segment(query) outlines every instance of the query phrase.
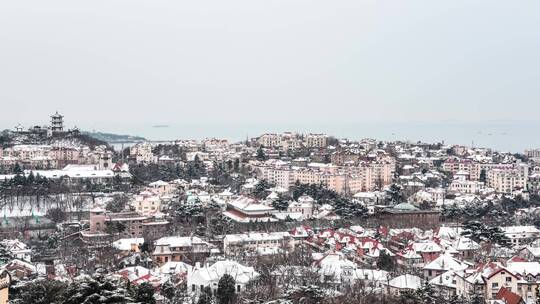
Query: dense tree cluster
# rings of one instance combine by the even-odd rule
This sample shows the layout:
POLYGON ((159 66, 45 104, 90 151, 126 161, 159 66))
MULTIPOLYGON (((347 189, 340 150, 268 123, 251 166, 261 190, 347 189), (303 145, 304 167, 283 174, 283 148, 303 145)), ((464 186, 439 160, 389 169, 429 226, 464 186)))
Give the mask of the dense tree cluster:
POLYGON ((130 165, 130 172, 133 177, 133 182, 137 184, 145 184, 159 180, 169 181, 184 177, 184 170, 178 165, 147 164, 139 164, 137 165, 130 165))
POLYGON ((132 285, 110 279, 100 276, 94 277, 85 277, 68 283, 52 280, 36 280, 28 282, 15 284, 12 288, 10 295, 10 303, 17 304, 98 304, 103 303, 116 304, 147 303, 152 304, 156 303, 154 296, 155 291, 153 287, 147 283, 143 283, 139 285, 132 285))
POLYGON ((339 198, 339 194, 336 192, 328 189, 321 184, 303 184, 297 181, 291 188, 291 191, 293 199, 296 200, 303 195, 308 195, 314 199, 320 204, 330 203, 332 201, 339 198))
POLYGON ((117 194, 108 202, 105 208, 108 211, 117 213, 123 211, 126 207, 129 201, 129 197, 127 195, 123 194, 117 194))
POLYGON ((509 238, 506 236, 500 227, 495 227, 489 226, 477 221, 470 221, 464 223, 463 227, 463 231, 461 235, 469 238, 477 242, 486 242, 494 244, 498 244, 502 246, 509 246, 510 242, 509 238))
POLYGON ((365 206, 359 203, 354 202, 347 198, 339 197, 329 203, 334 207, 335 213, 345 219, 358 218, 366 216, 368 211, 365 206))

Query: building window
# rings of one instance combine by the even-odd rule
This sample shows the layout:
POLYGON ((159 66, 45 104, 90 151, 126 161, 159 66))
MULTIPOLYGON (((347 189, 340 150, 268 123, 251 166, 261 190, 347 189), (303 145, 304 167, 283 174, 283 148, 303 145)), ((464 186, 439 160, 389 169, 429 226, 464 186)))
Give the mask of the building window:
POLYGON ((506 282, 511 282, 512 280, 512 278, 510 277, 506 277, 506 282))

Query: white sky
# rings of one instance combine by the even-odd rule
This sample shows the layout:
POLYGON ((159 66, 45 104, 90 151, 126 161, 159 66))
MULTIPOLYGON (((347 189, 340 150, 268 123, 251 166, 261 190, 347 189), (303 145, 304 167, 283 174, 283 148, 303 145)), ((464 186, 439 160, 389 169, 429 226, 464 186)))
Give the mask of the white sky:
POLYGON ((0 1, 0 128, 9 128, 17 124, 46 123, 50 113, 58 110, 82 127, 113 121, 120 123, 227 123, 231 121, 246 123, 326 122, 429 121, 537 120, 540 109, 540 1, 483 1, 467 0, 445 1, 421 0, 395 1, 264 0, 141 1, 137 0, 47 1, 0 1))

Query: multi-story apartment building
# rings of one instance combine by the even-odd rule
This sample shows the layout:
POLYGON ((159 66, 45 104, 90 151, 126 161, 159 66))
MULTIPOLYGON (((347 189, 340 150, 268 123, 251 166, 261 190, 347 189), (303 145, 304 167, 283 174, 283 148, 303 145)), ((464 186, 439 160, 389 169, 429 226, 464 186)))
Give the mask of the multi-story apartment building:
POLYGON ((516 170, 527 177, 529 169, 528 164, 520 163, 491 163, 475 162, 469 159, 449 158, 442 164, 443 170, 456 174, 461 171, 468 172, 471 180, 479 180, 484 173, 487 177, 488 172, 495 169, 504 170, 516 170))
POLYGON ((490 171, 495 169, 502 170, 515 170, 519 173, 525 176, 528 176, 529 166, 523 163, 506 163, 502 164, 498 163, 475 163, 472 169, 470 176, 471 180, 479 180, 483 171, 487 175, 490 171))
POLYGON ((278 148, 282 150, 295 149, 302 147, 302 146, 310 148, 322 148, 327 146, 327 142, 328 136, 325 134, 311 134, 302 135, 289 132, 279 134, 271 133, 264 134, 257 138, 257 143, 265 147, 274 148, 278 148))
POLYGON ((259 177, 281 188, 288 189, 296 182, 304 184, 322 184, 328 188, 340 193, 354 193, 379 189, 392 182, 393 164, 385 162, 362 162, 357 166, 347 166, 341 167, 328 164, 311 164, 305 167, 295 167, 286 162, 278 161, 271 165, 267 165, 257 166, 259 177))
POLYGON ((525 155, 530 159, 534 161, 539 162, 540 160, 540 149, 530 149, 525 151, 525 155))
POLYGON ((148 191, 143 191, 142 193, 136 196, 134 201, 131 203, 137 212, 145 216, 150 216, 160 212, 161 208, 161 198, 157 195, 152 194, 154 193, 148 193, 148 191))
POLYGON ((136 163, 157 163, 158 159, 159 158, 153 154, 152 149, 152 145, 148 143, 140 143, 130 147, 130 158, 135 159, 136 163))
POLYGON ((84 240, 91 242, 93 238, 101 239, 105 236, 109 237, 111 230, 107 227, 114 223, 120 223, 126 228, 122 231, 115 231, 116 239, 125 238, 143 237, 149 239, 155 239, 164 235, 167 231, 170 222, 159 220, 158 222, 151 217, 141 215, 136 212, 129 212, 111 213, 107 212, 101 208, 95 208, 90 211, 90 227, 89 231, 82 234, 84 240))
POLYGON ((501 193, 510 193, 518 189, 526 189, 528 177, 528 173, 526 173, 522 170, 516 169, 490 169, 487 174, 487 186, 493 188, 496 192, 501 193))
POLYGON ((473 171, 473 167, 474 165, 472 160, 467 159, 453 158, 448 158, 442 165, 443 170, 455 174, 460 171, 465 171, 470 173, 473 171))
POLYGON ((261 145, 265 147, 277 147, 281 146, 281 137, 279 134, 271 133, 267 133, 269 134, 264 134, 260 136, 257 140, 257 142, 261 145))
POLYGON ((485 186, 484 182, 459 179, 454 179, 449 186, 449 190, 453 192, 461 193, 466 194, 477 194, 485 188, 485 186))
POLYGON ((0 166, 10 166, 18 163, 26 169, 55 169, 62 168, 68 165, 76 164, 97 164, 99 169, 107 169, 112 167, 112 152, 107 150, 104 146, 97 147, 93 150, 86 146, 54 145, 56 146, 44 145, 16 145, 9 148, 5 148, 1 151, 0 158, 0 166))
POLYGON ((327 142, 328 136, 325 134, 313 134, 311 133, 304 136, 304 145, 307 147, 313 147, 322 148, 327 146, 327 142))
POLYGON ((152 254, 153 259, 160 265, 169 262, 189 261, 191 262, 208 256, 211 248, 210 244, 197 237, 180 237, 174 236, 172 237, 162 237, 154 242, 155 248, 152 254))
POLYGON ((288 232, 273 232, 269 233, 255 233, 233 234, 226 235, 223 241, 224 251, 225 255, 231 255, 248 252, 255 253, 277 253, 283 250, 291 248, 294 246, 294 240, 288 232))
POLYGON ((360 159, 360 155, 355 153, 347 152, 343 151, 339 151, 339 152, 332 153, 330 157, 331 159, 331 163, 337 166, 342 166, 348 164, 358 164, 358 163, 360 159))

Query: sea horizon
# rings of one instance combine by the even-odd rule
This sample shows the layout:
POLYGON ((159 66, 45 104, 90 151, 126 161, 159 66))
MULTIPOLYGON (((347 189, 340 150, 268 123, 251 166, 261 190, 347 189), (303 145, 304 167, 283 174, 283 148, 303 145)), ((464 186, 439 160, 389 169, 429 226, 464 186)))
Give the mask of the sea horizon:
POLYGON ((265 133, 295 132, 302 133, 322 133, 339 138, 346 138, 352 140, 359 140, 365 138, 371 138, 383 141, 403 141, 416 142, 420 141, 429 143, 444 142, 445 144, 460 145, 488 148, 503 152, 522 153, 527 149, 540 147, 540 138, 536 134, 540 127, 540 122, 510 122, 474 123, 452 122, 428 123, 408 123, 404 122, 394 123, 367 122, 363 123, 347 123, 339 124, 335 123, 283 124, 233 124, 217 123, 213 124, 181 123, 171 124, 167 123, 155 124, 101 124, 80 129, 87 131, 103 132, 144 137, 151 141, 171 141, 179 139, 189 139, 200 140, 206 138, 221 138, 236 142, 255 137, 265 133))

